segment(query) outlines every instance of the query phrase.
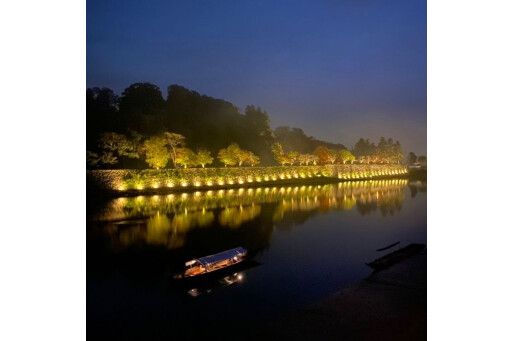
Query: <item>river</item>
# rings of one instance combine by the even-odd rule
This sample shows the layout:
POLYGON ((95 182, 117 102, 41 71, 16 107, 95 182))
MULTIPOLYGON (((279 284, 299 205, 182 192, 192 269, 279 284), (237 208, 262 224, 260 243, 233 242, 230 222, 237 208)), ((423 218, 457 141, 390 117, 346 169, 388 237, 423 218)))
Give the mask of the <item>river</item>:
POLYGON ((100 200, 89 195, 87 199, 87 334, 92 339, 106 338, 123 339, 149 339, 241 337, 259 324, 324 298, 367 277, 372 271, 365 263, 386 254, 375 250, 399 241, 397 249, 410 243, 427 243, 427 208, 426 183, 401 179, 384 180, 343 182, 335 184, 310 186, 246 188, 149 196, 127 197, 100 200), (249 263, 232 274, 203 283, 184 284, 172 278, 186 261, 239 246, 246 248, 253 256, 249 263))

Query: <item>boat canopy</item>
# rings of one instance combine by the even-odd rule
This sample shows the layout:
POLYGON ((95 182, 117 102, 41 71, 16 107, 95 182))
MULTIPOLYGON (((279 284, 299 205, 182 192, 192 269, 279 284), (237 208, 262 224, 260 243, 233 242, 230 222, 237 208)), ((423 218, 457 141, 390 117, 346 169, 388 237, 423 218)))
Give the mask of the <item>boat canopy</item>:
POLYGON ((247 252, 248 251, 241 247, 238 247, 233 249, 222 252, 212 255, 206 256, 198 259, 196 260, 204 266, 207 266, 224 260, 228 260, 238 256, 245 256, 247 252))

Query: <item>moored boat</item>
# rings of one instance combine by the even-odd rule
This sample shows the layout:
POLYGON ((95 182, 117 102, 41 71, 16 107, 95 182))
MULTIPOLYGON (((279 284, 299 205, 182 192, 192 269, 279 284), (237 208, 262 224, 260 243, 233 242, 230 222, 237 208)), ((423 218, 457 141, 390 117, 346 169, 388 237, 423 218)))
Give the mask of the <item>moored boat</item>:
POLYGON ((233 249, 232 249, 215 254, 191 260, 185 263, 185 271, 174 277, 176 278, 185 278, 203 275, 239 264, 246 259, 247 254, 247 250, 242 247, 238 247, 233 249))

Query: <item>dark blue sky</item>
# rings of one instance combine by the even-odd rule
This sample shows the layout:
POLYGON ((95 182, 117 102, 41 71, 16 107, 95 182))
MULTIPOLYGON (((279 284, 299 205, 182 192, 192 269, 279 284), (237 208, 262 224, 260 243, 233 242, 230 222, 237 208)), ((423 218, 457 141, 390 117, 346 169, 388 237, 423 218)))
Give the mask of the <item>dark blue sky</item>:
POLYGON ((338 1, 244 1, 131 1, 87 0, 87 86, 111 87, 118 95, 133 82, 147 81, 158 85, 164 94, 168 85, 179 84, 209 96, 226 99, 242 109, 249 104, 259 105, 269 113, 273 128, 282 125, 301 127, 309 135, 352 147, 359 137, 369 137, 377 142, 380 135, 401 140, 405 152, 414 151, 418 154, 426 154, 427 86, 427 27, 426 0, 338 1))

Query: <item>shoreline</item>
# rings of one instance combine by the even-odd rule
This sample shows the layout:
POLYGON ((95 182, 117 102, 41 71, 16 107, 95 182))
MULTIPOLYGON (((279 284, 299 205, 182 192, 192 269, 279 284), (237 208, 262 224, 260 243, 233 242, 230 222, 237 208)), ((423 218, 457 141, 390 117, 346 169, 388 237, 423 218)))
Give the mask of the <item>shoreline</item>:
POLYGON ((252 339, 282 340, 286 339, 305 340, 427 340, 427 249, 387 269, 372 274, 355 285, 345 289, 325 299, 289 313, 282 317, 265 325, 256 333, 252 335, 252 339))
POLYGON ((304 185, 323 185, 349 182, 368 181, 376 181, 400 179, 411 179, 408 173, 401 175, 397 175, 377 176, 369 178, 347 179, 341 179, 330 177, 321 177, 310 179, 290 179, 261 182, 246 182, 242 184, 237 183, 233 184, 205 186, 169 187, 148 188, 140 189, 114 190, 95 188, 87 188, 85 193, 97 196, 117 198, 118 197, 131 197, 151 195, 161 195, 179 193, 186 193, 201 192, 215 190, 226 190, 244 188, 261 188, 284 187, 294 187, 304 185))

